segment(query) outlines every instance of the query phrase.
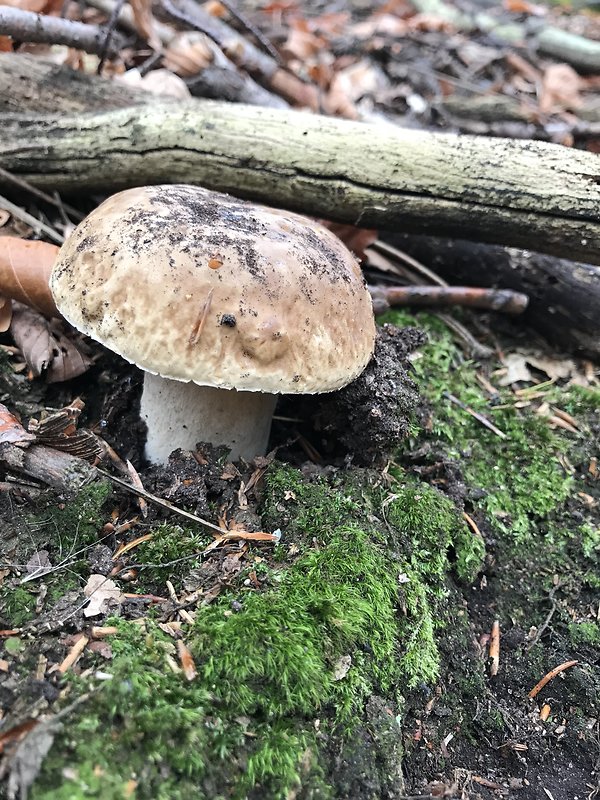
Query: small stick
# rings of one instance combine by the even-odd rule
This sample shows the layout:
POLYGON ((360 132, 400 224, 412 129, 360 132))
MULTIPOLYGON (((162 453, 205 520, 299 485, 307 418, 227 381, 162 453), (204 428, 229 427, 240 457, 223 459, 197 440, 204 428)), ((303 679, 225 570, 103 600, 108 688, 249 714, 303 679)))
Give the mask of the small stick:
POLYGON ((110 636, 118 634, 118 628, 115 626, 92 626, 91 631, 91 637, 94 639, 101 639, 110 636))
POLYGON ((368 286, 369 290, 376 306, 376 313, 381 313, 391 306, 432 306, 436 307, 454 305, 498 311, 510 314, 522 314, 528 306, 529 298, 525 294, 506 289, 493 289, 456 286, 443 287, 437 286, 368 286))
MULTIPOLYGON (((0 195, 0 206, 4 208, 13 215, 32 227, 34 230, 43 231, 50 238, 58 244, 64 243, 64 237, 52 228, 28 213, 15 204, 0 195)), ((4 8, 0 7, 0 34, 2 33, 1 16, 4 8)), ((8 8, 12 11, 17 9, 8 8)))
POLYGON ((113 482, 130 492, 172 512, 179 514, 184 517, 198 523, 215 531, 220 535, 227 533, 221 528, 198 516, 179 508, 165 499, 160 498, 113 475, 99 467, 95 467, 96 471, 103 475, 113 482))
POLYGON ((17 186, 44 201, 56 207, 60 210, 66 211, 71 217, 79 222, 86 216, 71 206, 55 198, 34 186, 22 178, 0 167, 0 176, 13 183, 17 186))
MULTIPOLYGON (((61 44, 93 54, 101 54, 105 46, 106 33, 100 26, 87 24, 58 17, 39 14, 12 7, 0 6, 0 34, 9 36, 18 41, 52 44, 61 44)), ((125 39, 120 35, 113 35, 112 41, 107 50, 110 57, 116 57, 125 44, 125 39)))
POLYGON ((414 269, 418 274, 425 278, 432 284, 442 287, 447 287, 449 284, 434 272, 417 260, 403 251, 379 239, 370 246, 376 250, 396 260, 403 262, 414 269))
POLYGON ((489 652, 489 656, 491 660, 490 669, 490 675, 493 677, 498 674, 500 655, 500 628, 498 620, 494 620, 492 627, 490 638, 489 652))
POLYGON ((82 654, 89 641, 89 637, 82 635, 73 646, 64 660, 58 667, 58 671, 63 674, 69 670, 76 662, 82 654))
POLYGON ((506 434, 500 430, 484 416, 475 411, 465 404, 452 394, 448 392, 443 392, 443 396, 445 397, 471 415, 479 422, 498 436, 503 439, 507 438, 506 434))
POLYGON ((570 660, 572 661, 565 662, 549 671, 533 688, 528 694, 528 698, 534 698, 541 690, 544 686, 560 673, 569 668, 579 663, 579 660, 570 660))
POLYGON ((236 9, 231 0, 219 0, 220 4, 224 6, 233 18, 237 20, 239 24, 252 34, 265 51, 281 66, 285 66, 278 52, 266 36, 257 28, 250 21, 243 13, 236 9))
POLYGON ((450 315, 439 312, 434 312, 437 317, 455 334, 462 349, 466 351, 471 357, 481 359, 487 359, 494 353, 493 349, 479 342, 463 324, 450 315))

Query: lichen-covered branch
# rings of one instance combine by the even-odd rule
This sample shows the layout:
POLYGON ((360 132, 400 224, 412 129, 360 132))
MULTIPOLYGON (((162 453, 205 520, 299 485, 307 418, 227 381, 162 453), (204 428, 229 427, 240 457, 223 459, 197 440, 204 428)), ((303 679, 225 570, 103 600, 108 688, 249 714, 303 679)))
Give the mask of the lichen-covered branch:
POLYGON ((454 236, 538 250, 600 264, 600 156, 547 143, 439 134, 339 120, 305 113, 196 100, 184 104, 156 104, 101 113, 69 116, 5 115, 0 137, 5 168, 37 186, 69 191, 87 189, 110 191, 135 185, 166 182, 193 183, 274 205, 363 226, 454 236))

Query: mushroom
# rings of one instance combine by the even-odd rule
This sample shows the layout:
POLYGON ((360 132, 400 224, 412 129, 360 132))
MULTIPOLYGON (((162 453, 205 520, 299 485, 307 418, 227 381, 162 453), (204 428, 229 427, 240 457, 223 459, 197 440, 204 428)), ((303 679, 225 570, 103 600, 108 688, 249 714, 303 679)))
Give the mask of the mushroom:
POLYGON ((246 202, 187 184, 132 188, 108 198, 76 228, 60 251, 49 282, 58 310, 73 326, 145 371, 140 412, 148 427, 146 454, 151 463, 164 463, 175 448, 193 449, 200 441, 229 446, 232 458, 250 458, 265 453, 277 394, 330 392, 347 384, 363 371, 373 352, 375 329, 371 300, 355 258, 330 231, 308 218, 246 202))

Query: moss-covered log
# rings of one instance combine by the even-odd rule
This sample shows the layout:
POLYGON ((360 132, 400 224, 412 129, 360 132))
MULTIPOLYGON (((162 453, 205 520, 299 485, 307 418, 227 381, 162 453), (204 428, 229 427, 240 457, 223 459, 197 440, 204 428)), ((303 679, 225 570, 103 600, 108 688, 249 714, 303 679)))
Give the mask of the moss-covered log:
POLYGON ((599 156, 551 144, 431 133, 332 119, 305 113, 195 100, 186 104, 166 103, 74 116, 5 115, 0 135, 3 167, 39 186, 67 191, 112 190, 145 183, 186 182, 361 226, 432 233, 535 249, 592 263, 600 263, 600 223, 599 156))

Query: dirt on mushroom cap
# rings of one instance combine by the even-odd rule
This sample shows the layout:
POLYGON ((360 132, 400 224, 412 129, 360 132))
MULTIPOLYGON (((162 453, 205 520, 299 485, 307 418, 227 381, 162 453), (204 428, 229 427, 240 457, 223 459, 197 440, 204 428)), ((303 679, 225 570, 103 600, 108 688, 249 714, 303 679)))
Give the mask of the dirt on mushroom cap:
POLYGON ((374 345, 374 323, 371 304, 358 263, 342 243, 321 225, 299 215, 258 206, 197 187, 176 185, 134 188, 110 197, 79 225, 61 250, 50 282, 59 309, 73 325, 143 369, 173 379, 220 387, 277 393, 312 393, 336 390, 352 380, 366 367, 374 345))

